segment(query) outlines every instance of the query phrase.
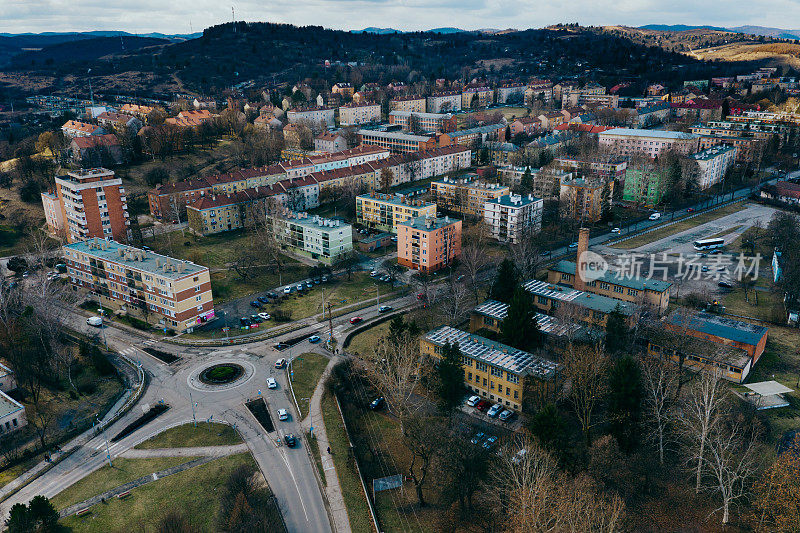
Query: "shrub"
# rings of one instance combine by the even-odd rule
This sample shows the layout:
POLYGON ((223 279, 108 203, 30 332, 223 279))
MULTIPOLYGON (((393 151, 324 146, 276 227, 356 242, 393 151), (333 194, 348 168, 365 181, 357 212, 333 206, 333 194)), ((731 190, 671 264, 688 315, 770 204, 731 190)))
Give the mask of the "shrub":
POLYGON ((80 393, 86 395, 91 395, 95 393, 97 388, 95 383, 90 381, 91 382, 86 382, 78 385, 77 388, 80 393))

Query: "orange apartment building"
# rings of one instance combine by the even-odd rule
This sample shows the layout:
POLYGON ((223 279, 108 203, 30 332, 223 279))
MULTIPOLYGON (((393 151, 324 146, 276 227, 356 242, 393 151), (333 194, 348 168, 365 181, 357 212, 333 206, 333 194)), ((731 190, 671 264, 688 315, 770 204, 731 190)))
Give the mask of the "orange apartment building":
POLYGON ((127 210, 127 197, 120 178, 116 177, 113 171, 103 168, 93 168, 70 172, 55 179, 55 192, 41 194, 49 230, 53 233, 65 235, 68 242, 73 243, 96 237, 111 239, 126 243, 128 239, 129 216, 127 210), (60 210, 60 215, 55 214, 60 210))
POLYGON ((462 221, 446 217, 441 218, 433 217, 415 217, 397 225, 398 237, 398 263, 409 268, 423 272, 433 272, 445 267, 460 255, 461 249, 462 221))
POLYGON ((402 111, 416 113, 422 113, 426 112, 426 98, 422 96, 404 96, 395 98, 390 101, 390 111, 402 111))

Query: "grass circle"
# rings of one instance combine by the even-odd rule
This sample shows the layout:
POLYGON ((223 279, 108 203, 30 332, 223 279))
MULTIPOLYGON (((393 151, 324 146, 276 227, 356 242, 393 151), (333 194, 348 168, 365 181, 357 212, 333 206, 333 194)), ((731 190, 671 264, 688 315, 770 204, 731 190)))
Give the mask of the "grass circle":
POLYGON ((213 385, 219 385, 231 383, 240 378, 244 373, 244 368, 238 364, 230 363, 223 363, 208 367, 200 373, 199 378, 202 383, 213 385))

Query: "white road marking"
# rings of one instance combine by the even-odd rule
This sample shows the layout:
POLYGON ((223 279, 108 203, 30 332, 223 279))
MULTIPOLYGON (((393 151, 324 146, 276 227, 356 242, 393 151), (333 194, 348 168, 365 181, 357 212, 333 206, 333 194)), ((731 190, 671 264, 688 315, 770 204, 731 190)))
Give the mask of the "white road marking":
POLYGON ((279 453, 281 457, 286 465, 287 469, 289 472, 295 485, 299 498, 302 507, 307 521, 310 521, 308 516, 307 511, 305 506, 294 474, 290 466, 286 457, 285 450, 280 450, 279 453))

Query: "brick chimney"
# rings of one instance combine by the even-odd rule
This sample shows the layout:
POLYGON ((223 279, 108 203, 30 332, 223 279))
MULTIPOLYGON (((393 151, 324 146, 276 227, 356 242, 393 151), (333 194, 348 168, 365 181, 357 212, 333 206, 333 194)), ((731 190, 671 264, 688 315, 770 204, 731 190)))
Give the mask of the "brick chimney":
POLYGON ((573 287, 577 290, 585 291, 585 282, 579 274, 581 257, 584 252, 588 251, 589 241, 589 235, 590 231, 589 228, 580 228, 579 233, 576 260, 576 267, 575 278, 573 287))

